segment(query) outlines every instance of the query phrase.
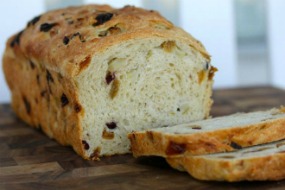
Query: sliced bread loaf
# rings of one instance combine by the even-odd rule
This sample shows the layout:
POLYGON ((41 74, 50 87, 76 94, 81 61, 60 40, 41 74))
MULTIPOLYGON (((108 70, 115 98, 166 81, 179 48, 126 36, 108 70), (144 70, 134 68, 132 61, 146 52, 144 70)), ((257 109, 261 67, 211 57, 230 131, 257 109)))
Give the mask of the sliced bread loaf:
POLYGON ((247 180, 251 181, 256 180, 278 180, 285 179, 285 140, 275 142, 241 149, 237 151, 224 153, 219 153, 195 156, 174 157, 170 157, 166 159, 167 161, 172 167, 181 171, 186 171, 195 178, 202 180, 230 181, 230 182, 247 180))
POLYGON ((3 58, 3 68, 7 82, 11 91, 13 108, 18 116, 33 127, 40 128, 50 137, 55 139, 63 145, 71 145, 78 154, 87 159, 96 159, 100 156, 118 154, 130 152, 130 144, 126 134, 135 130, 142 130, 207 118, 212 104, 211 96, 212 92, 213 75, 216 70, 210 63, 210 57, 202 44, 180 28, 176 27, 155 11, 151 11, 129 6, 118 9, 105 5, 86 5, 78 7, 72 7, 51 11, 36 17, 29 21, 26 28, 8 40, 3 58))
POLYGON ((285 109, 284 108, 248 113, 240 113, 232 115, 205 120, 170 127, 166 127, 131 133, 128 136, 131 141, 133 155, 136 157, 141 156, 156 155, 166 157, 174 157, 220 152, 231 151, 245 147, 261 144, 283 139, 285 138, 285 109))

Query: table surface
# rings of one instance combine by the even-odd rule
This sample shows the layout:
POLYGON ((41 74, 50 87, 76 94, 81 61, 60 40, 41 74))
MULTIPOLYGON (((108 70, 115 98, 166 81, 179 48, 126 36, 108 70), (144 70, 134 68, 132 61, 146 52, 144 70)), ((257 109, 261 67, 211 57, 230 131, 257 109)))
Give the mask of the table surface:
MULTIPOLYGON (((135 159, 129 154, 102 158, 101 161, 87 161, 76 155, 70 147, 63 147, 47 137, 39 131, 29 127, 24 123, 18 120, 8 104, 0 105, 0 189, 42 189, 93 189, 200 189, 209 189, 214 190, 219 189, 271 189, 285 189, 285 180, 273 182, 238 182, 234 183, 222 182, 205 182, 196 180, 186 173, 177 171, 169 167, 164 159, 156 157, 135 159)), ((283 105, 285 105, 285 91, 270 87, 253 87, 251 88, 227 89, 215 90, 213 96, 215 102, 212 109, 212 115, 217 116, 229 114, 237 112, 262 110, 283 105)))

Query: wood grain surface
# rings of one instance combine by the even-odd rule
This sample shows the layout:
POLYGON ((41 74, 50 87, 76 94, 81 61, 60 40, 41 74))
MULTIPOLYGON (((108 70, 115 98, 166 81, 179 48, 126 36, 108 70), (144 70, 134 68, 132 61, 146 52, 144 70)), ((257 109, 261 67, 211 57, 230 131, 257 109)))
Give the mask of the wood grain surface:
MULTIPOLYGON (((41 190, 50 189, 126 189, 194 189, 204 190, 209 189, 214 190, 219 189, 225 189, 229 190, 238 189, 254 189, 259 190, 263 189, 278 190, 285 189, 285 181, 267 182, 240 182, 236 183, 218 182, 207 182, 199 181, 194 179, 186 173, 177 171, 169 167, 166 163, 164 159, 155 157, 135 159, 129 154, 102 158, 101 161, 90 161, 84 160, 80 157, 69 147, 63 147, 47 137, 40 131, 31 128, 17 118, 8 104, 0 105, 0 189, 18 190, 27 189, 37 189, 41 190)), ((254 88, 247 88, 216 90, 213 95, 215 102, 212 111, 212 116, 217 116, 229 114, 236 112, 262 110, 283 105, 285 105, 285 91, 269 87, 256 87, 254 88)))

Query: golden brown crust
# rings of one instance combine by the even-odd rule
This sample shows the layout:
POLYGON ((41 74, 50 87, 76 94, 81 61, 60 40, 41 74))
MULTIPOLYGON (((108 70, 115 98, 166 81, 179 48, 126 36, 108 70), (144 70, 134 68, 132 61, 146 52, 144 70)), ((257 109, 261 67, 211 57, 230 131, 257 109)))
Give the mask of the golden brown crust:
POLYGON ((132 151, 134 156, 153 155, 168 157, 172 157, 188 155, 193 155, 227 151, 231 151, 245 147, 279 140, 285 138, 285 118, 281 118, 272 121, 268 121, 242 127, 235 127, 221 130, 207 131, 202 133, 182 134, 170 134, 153 131, 148 131, 147 133, 141 132, 134 132, 128 136, 131 141, 132 151), (152 139, 148 138, 152 132, 152 139))
POLYGON ((82 145, 80 144, 81 140, 81 129, 79 120, 83 116, 84 111, 78 102, 78 98, 75 89, 75 84, 67 78, 64 78, 57 73, 44 68, 40 63, 25 57, 21 52, 17 52, 17 57, 11 48, 8 48, 5 53, 3 60, 4 63, 3 68, 6 75, 6 79, 11 91, 12 97, 12 106, 18 117, 19 117, 33 127, 43 130, 50 138, 55 138, 60 143, 64 145, 73 145, 73 148, 81 155, 83 155, 82 145), (62 102, 62 94, 65 94, 66 99, 64 107, 62 102), (58 118, 65 118, 64 120, 58 118))
POLYGON ((205 180, 227 181, 231 182, 249 180, 247 181, 262 180, 280 180, 285 178, 285 153, 277 153, 276 154, 260 157, 255 157, 248 159, 227 160, 211 159, 207 159, 206 157, 196 156, 192 156, 176 158, 172 157, 167 158, 167 161, 172 167, 181 171, 186 171, 196 179, 205 180))
MULTIPOLYGON (((71 7, 63 9, 51 11, 39 17, 34 23, 30 22, 25 30, 21 34, 18 39, 20 43, 14 43, 14 49, 19 48, 25 57, 31 57, 36 61, 44 63, 46 68, 60 73, 66 77, 72 77, 78 75, 82 69, 81 64, 91 55, 95 55, 112 45, 134 38, 146 38, 155 36, 159 36, 167 38, 176 38, 189 43, 189 45, 200 52, 209 59, 209 55, 204 48, 201 43, 182 30, 174 26, 154 11, 149 11, 129 6, 119 9, 114 9, 106 5, 101 6, 95 5, 87 5, 79 7, 71 7)), ((10 44, 16 41, 17 34, 8 39, 7 47, 10 48, 10 44)))

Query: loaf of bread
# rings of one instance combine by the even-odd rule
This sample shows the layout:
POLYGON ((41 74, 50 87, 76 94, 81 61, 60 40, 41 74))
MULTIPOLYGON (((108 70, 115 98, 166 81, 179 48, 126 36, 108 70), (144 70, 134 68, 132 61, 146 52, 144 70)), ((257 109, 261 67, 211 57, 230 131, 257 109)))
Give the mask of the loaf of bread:
POLYGON ((135 130, 142 130, 177 124, 207 118, 212 102, 211 97, 212 91, 213 75, 216 70, 210 63, 210 57, 202 44, 180 28, 176 27, 156 12, 128 6, 118 9, 105 5, 85 5, 87 6, 73 7, 51 11, 36 17, 29 21, 26 28, 10 38, 7 42, 3 60, 3 67, 6 79, 12 95, 12 106, 18 117, 33 127, 40 129, 50 137, 55 139, 63 145, 71 145, 78 154, 87 159, 96 159, 103 155, 120 154, 130 152, 130 143, 126 135, 135 130))
POLYGON ((275 108, 270 110, 247 113, 239 113, 227 116, 220 117, 168 127, 159 128, 133 132, 129 136, 131 142, 132 150, 134 157, 152 155, 166 157, 182 157, 190 155, 196 155, 220 152, 232 151, 246 147, 275 141, 285 139, 285 108, 281 106, 280 110, 275 108))
POLYGON ((246 148, 234 152, 220 153, 210 154, 206 155, 178 157, 173 157, 167 158, 167 162, 173 167, 181 171, 186 171, 195 178, 202 180, 228 181, 232 182, 237 181, 242 181, 246 180, 250 181, 257 180, 278 180, 285 179, 285 139, 280 141, 246 148))

